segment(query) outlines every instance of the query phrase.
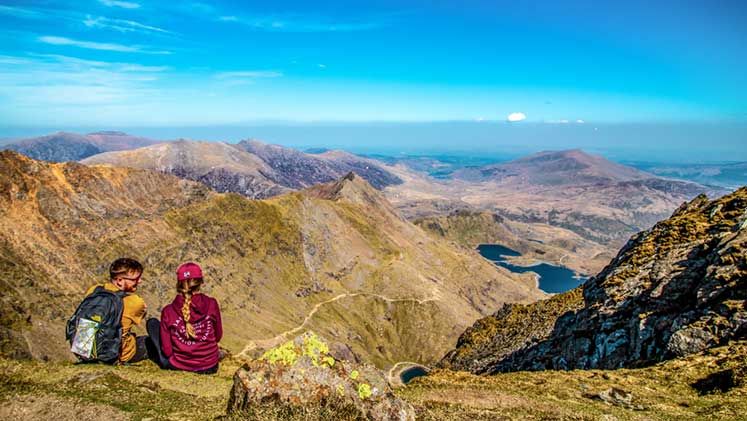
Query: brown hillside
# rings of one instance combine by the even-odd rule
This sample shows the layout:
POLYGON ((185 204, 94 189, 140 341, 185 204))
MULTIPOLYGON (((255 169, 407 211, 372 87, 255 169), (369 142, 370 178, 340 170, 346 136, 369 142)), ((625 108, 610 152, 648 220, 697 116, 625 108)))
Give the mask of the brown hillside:
POLYGON ((528 302, 544 296, 538 289, 517 279, 471 252, 461 251, 440 240, 433 239, 394 213, 376 190, 355 177, 319 189, 338 191, 342 195, 324 198, 313 192, 292 193, 266 201, 250 200, 234 194, 216 194, 199 184, 148 171, 104 166, 87 167, 79 164, 51 164, 31 160, 11 152, 0 153, 0 266, 3 290, 0 337, 5 355, 57 359, 70 357, 62 338, 63 325, 87 287, 103 278, 109 263, 116 257, 131 255, 145 263, 147 269, 139 292, 145 299, 153 316, 173 297, 173 271, 185 259, 200 262, 206 271, 206 292, 218 298, 224 315, 225 335, 223 344, 236 354, 252 355, 308 327, 333 340, 350 344, 356 353, 382 367, 398 361, 434 362, 470 323, 506 302, 528 302))

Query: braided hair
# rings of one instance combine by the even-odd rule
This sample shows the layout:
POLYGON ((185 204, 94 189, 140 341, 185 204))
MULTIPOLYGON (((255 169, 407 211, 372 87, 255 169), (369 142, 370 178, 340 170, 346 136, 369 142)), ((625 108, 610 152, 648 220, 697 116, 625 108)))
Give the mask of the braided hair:
POLYGON ((203 282, 203 278, 194 278, 192 279, 188 279, 177 281, 177 285, 176 287, 177 291, 183 295, 185 299, 181 311, 183 319, 185 323, 187 334, 191 339, 196 337, 193 326, 190 322, 190 309, 193 295, 198 292, 203 282))

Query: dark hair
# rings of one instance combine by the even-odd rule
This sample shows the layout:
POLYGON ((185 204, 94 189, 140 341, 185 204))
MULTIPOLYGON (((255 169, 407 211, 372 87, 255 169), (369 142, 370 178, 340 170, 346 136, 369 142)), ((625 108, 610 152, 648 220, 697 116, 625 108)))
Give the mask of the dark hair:
POLYGON ((134 259, 130 258, 119 258, 113 262, 110 266, 109 271, 110 275, 110 279, 114 279, 118 276, 131 272, 135 272, 142 273, 144 269, 141 263, 134 259))

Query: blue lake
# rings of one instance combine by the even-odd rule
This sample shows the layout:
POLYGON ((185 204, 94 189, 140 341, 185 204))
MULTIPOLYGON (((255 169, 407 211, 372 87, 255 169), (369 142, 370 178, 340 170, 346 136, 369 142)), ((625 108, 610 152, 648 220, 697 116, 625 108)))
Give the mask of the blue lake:
POLYGON ((477 249, 482 256, 507 269, 516 273, 533 272, 539 275, 539 287, 544 291, 550 293, 559 293, 567 291, 576 287, 583 283, 588 278, 584 277, 577 277, 575 272, 567 268, 543 263, 531 266, 518 266, 506 262, 505 256, 521 256, 521 253, 504 246, 498 245, 482 244, 477 249))
POLYGON ((419 366, 416 366, 405 370, 400 373, 400 378, 405 385, 414 378, 427 375, 428 373, 424 368, 419 366))

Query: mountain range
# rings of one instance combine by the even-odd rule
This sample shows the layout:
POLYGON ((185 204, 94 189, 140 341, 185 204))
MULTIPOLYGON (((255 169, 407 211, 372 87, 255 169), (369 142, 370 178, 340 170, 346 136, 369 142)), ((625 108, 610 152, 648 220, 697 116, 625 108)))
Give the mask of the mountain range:
MULTIPOLYGON (((582 287, 550 297, 538 290, 532 277, 513 274, 484 260, 472 248, 476 242, 501 242, 531 257, 580 266, 593 250, 610 250, 609 244, 552 220, 534 220, 499 211, 529 197, 574 206, 586 213, 631 209, 606 201, 614 197, 662 209, 703 187, 647 175, 627 168, 593 169, 605 163, 578 151, 550 153, 480 172, 464 173, 451 181, 465 190, 450 197, 434 181, 399 166, 381 167, 403 181, 377 189, 353 171, 327 183, 286 187, 271 198, 260 200, 216 191, 177 172, 171 167, 142 169, 105 164, 55 163, 35 160, 8 150, 0 153, 0 367, 5 374, 0 385, 0 417, 59 417, 66 413, 111 418, 184 417, 185 405, 194 417, 210 419, 225 413, 233 373, 245 361, 310 329, 328 338, 335 353, 390 369, 390 378, 400 364, 439 364, 430 373, 393 392, 413 405, 417 417, 425 419, 576 418, 738 418, 744 409, 747 320, 747 187, 711 201, 702 194, 676 207, 672 216, 636 233, 582 287), (62 365, 71 356, 59 332, 88 286, 103 281, 111 259, 127 255, 140 259, 147 267, 139 291, 153 316, 174 296, 173 269, 187 259, 201 263, 206 274, 205 292, 219 299, 224 321, 224 345, 231 353, 217 375, 198 383, 183 374, 158 370, 148 363, 130 368, 62 365), (516 194, 514 200, 483 206, 472 194, 481 190, 516 194), (99 390, 123 390, 126 398, 101 395, 99 390), (401 210, 426 213, 411 223, 401 210), (572 180, 553 180, 552 173, 572 180)), ((278 171, 293 181, 295 166, 284 166, 282 155, 302 166, 305 159, 358 160, 342 152, 299 154, 255 142, 253 153, 231 145, 182 141, 133 150, 142 162, 173 162, 208 173, 218 167, 271 187, 277 180, 262 176, 278 171)), ((603 251, 585 263, 588 272, 603 259, 603 251)), ((291 384, 303 388, 312 380, 300 374, 291 384)), ((297 408, 296 419, 309 415, 305 408, 297 408)))
MULTIPOLYGON (((512 233, 503 240, 495 237, 482 239, 507 245, 509 241, 526 251, 518 264, 530 264, 539 260, 562 265, 588 275, 599 272, 629 236, 667 217, 683 202, 705 192, 713 196, 724 194, 725 190, 658 176, 577 150, 543 152, 504 163, 462 168, 434 178, 430 176, 432 169, 441 167, 437 160, 378 160, 356 156, 342 151, 319 150, 309 153, 248 139, 235 144, 186 140, 159 143, 134 149, 105 152, 82 159, 84 164, 102 164, 148 169, 203 183, 219 192, 235 192, 250 198, 266 198, 341 178, 353 170, 376 188, 382 190, 390 202, 409 220, 422 220, 422 227, 457 226, 462 223, 449 218, 464 218, 458 212, 486 212, 500 217, 504 233, 512 233), (519 243, 518 239, 531 240, 537 247, 519 243)), ((79 141, 93 136, 65 135, 28 139, 20 143, 35 146, 25 151, 32 157, 45 159, 57 149, 82 148, 77 155, 85 155, 91 144, 79 141)), ((109 141, 108 149, 121 149, 128 145, 121 139, 140 139, 120 133, 110 134, 109 138, 100 137, 98 146, 109 141)), ((479 244, 472 242, 462 245, 473 248, 479 244)))
POLYGON ((3 145, 3 149, 10 149, 35 159, 56 162, 77 161, 99 153, 111 151, 124 150, 142 147, 158 143, 158 141, 150 139, 129 135, 125 133, 116 131, 100 131, 84 135, 66 132, 61 132, 39 137, 17 140, 3 145))
POLYGON ((220 192, 234 192, 253 198, 266 198, 338 179, 353 170, 378 189, 401 182, 398 178, 373 161, 339 151, 331 151, 316 155, 253 140, 246 140, 236 144, 228 144, 220 142, 203 142, 187 140, 179 140, 131 150, 105 153, 92 156, 81 161, 86 165, 101 164, 148 169, 203 183, 220 192))
POLYGON ((173 271, 183 261, 192 260, 201 263, 206 274, 206 291, 220 301, 224 322, 224 345, 235 354, 251 356, 279 343, 301 330, 311 328, 349 347, 358 355, 382 367, 401 361, 434 362, 472 321, 506 302, 530 302, 544 296, 531 278, 519 277, 484 260, 476 252, 463 250, 430 236, 400 216, 379 192, 353 172, 338 180, 266 200, 253 200, 234 194, 218 194, 202 184, 151 171, 130 168, 36 161, 7 150, 0 154, 0 267, 4 274, 0 283, 4 292, 0 304, 0 338, 4 355, 42 359, 70 358, 59 332, 88 286, 104 280, 108 264, 117 257, 132 255, 147 266, 140 292, 154 316, 174 296, 173 271))

